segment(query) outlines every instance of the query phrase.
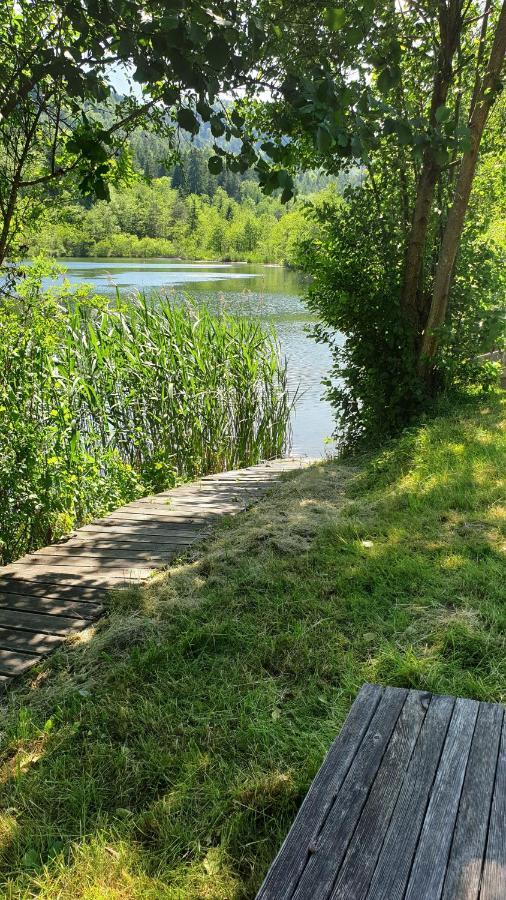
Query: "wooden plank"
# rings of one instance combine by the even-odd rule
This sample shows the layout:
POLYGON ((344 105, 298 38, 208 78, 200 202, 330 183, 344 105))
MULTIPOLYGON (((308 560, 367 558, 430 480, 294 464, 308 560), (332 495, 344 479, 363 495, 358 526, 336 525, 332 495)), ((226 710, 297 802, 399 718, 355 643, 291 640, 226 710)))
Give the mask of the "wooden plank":
POLYGON ((226 481, 203 482, 198 485, 194 491, 189 491, 173 497, 184 496, 194 497, 198 498, 204 496, 213 496, 219 499, 223 497, 233 497, 239 494, 255 496, 261 492, 271 487, 274 481, 264 482, 257 479, 236 478, 226 481))
MULTIPOLYGON (((17 581, 30 582, 30 588, 40 585, 49 585, 55 588, 64 586, 78 588, 99 588, 104 591, 115 589, 123 584, 137 581, 135 577, 129 578, 104 573, 98 578, 95 574, 75 573, 65 570, 56 571, 52 568, 45 572, 41 566, 31 570, 21 569, 17 575, 17 581)), ((0 585, 1 590, 5 587, 0 585)))
POLYGON ((42 654, 48 653, 62 642, 62 637, 43 633, 37 633, 4 627, 0 627, 0 648, 6 650, 21 651, 25 653, 42 654))
POLYGON ((88 602, 77 602, 69 600, 59 600, 55 598, 13 594, 0 593, 0 608, 5 609, 18 610, 49 615, 58 615, 91 621, 101 615, 104 609, 101 604, 88 602))
MULTIPOLYGON (((51 550, 60 552, 60 547, 70 553, 73 549, 82 550, 87 553, 97 550, 101 550, 113 552, 118 551, 137 551, 141 553, 163 555, 181 551, 181 547, 187 544, 188 540, 179 543, 173 542, 160 543, 154 538, 124 540, 119 537, 114 538, 114 534, 107 535, 103 538, 88 535, 88 540, 76 539, 64 544, 53 546, 49 548, 44 548, 44 554, 49 556, 51 550)), ((121 552, 117 555, 124 556, 125 552, 121 552)), ((37 550, 37 555, 42 552, 37 550)))
POLYGON ((187 514, 193 520, 199 521, 211 514, 219 515, 237 512, 243 505, 239 502, 235 503, 199 500, 196 497, 194 501, 186 500, 175 500, 173 505, 167 513, 144 511, 134 508, 117 509, 108 516, 94 519, 92 524, 108 522, 136 522, 141 525, 146 523, 160 526, 164 526, 174 521, 173 514, 187 514))
POLYGON ((21 674, 29 668, 36 664, 40 660, 39 656, 32 654, 24 653, 14 650, 7 650, 0 648, 0 674, 8 676, 16 676, 21 674))
POLYGON ((0 608, 0 627, 18 628, 30 631, 58 635, 66 635, 70 633, 81 629, 89 625, 89 621, 50 614, 49 615, 17 610, 11 610, 0 608))
POLYGON ((37 583, 33 579, 25 580, 12 576, 10 577, 0 577, 0 595, 12 594, 24 596, 44 597, 49 599, 66 600, 95 603, 103 601, 107 595, 107 589, 99 586, 88 587, 82 584, 75 585, 63 584, 50 585, 37 583))
POLYGON ((453 697, 433 696, 428 709, 389 824, 367 896, 368 900, 399 900, 403 898, 432 786, 447 733, 455 702, 453 697))
MULTIPOLYGON (((107 519, 97 519, 88 525, 79 530, 84 533, 92 529, 92 526, 100 526, 100 530, 111 529, 115 531, 119 528, 130 528, 139 531, 143 530, 147 533, 151 533, 155 532, 160 533, 164 531, 169 534, 172 525, 176 523, 174 518, 169 521, 165 521, 148 515, 144 516, 138 516, 134 514, 119 516, 114 515, 107 519)), ((188 520, 182 514, 176 524, 182 525, 183 521, 192 524, 213 525, 220 511, 209 514, 203 512, 198 516, 188 511, 188 520)))
POLYGON ((152 549, 150 545, 144 545, 144 549, 138 549, 138 546, 121 551, 119 547, 115 546, 104 548, 96 546, 90 543, 79 546, 54 545, 20 558, 17 562, 22 563, 35 559, 46 560, 52 557, 56 557, 67 560, 71 559, 82 560, 89 559, 100 560, 117 559, 126 560, 169 560, 173 554, 168 548, 157 551, 152 549))
MULTIPOLYGON (((464 782, 443 891, 443 900, 478 900, 481 876, 496 769, 504 712, 502 707, 497 704, 480 703, 479 711, 464 782)), ((506 884, 503 892, 506 897, 506 884)))
POLYGON ((353 704, 341 730, 331 747, 307 794, 292 826, 257 895, 258 900, 289 900, 304 868, 309 854, 309 849, 315 840, 328 811, 346 776, 359 746, 381 699, 383 691, 379 686, 365 684, 353 704))
POLYGON ((506 715, 503 722, 500 746, 498 757, 485 856, 483 867, 480 900, 503 900, 506 896, 506 715))
MULTIPOLYGON (((214 522, 216 517, 203 511, 201 514, 196 514, 174 513, 168 521, 163 520, 161 524, 156 527, 159 529, 166 528, 170 531, 184 529, 192 529, 201 527, 202 523, 214 522)), ((113 511, 109 516, 97 519, 77 529, 77 533, 82 533, 88 531, 92 525, 105 525, 105 527, 111 527, 111 522, 117 521, 119 525, 124 524, 124 520, 115 520, 113 511)), ((140 527, 148 527, 144 520, 140 523, 140 527)))
POLYGON ((262 482, 271 479, 275 479, 277 473, 263 467, 250 470, 241 470, 217 473, 202 477, 197 484, 200 486, 215 483, 220 484, 223 482, 240 482, 244 481, 253 483, 262 482))
POLYGON ((478 703, 473 700, 456 699, 453 714, 428 805, 404 900, 419 900, 423 897, 439 898, 442 890, 464 779, 478 712, 478 703))
POLYGON ((366 800, 368 792, 374 780, 389 741, 407 697, 408 691, 404 689, 390 688, 385 690, 367 731, 356 753, 350 768, 315 842, 296 889, 293 894, 293 900, 327 900, 366 800))
POLYGON ((410 691, 398 720, 349 846, 331 896, 333 900, 362 900, 366 897, 371 878, 381 849, 386 830, 403 782, 431 697, 427 692, 410 691))
POLYGON ((96 550, 97 556, 93 553, 77 555, 56 553, 51 555, 45 554, 28 556, 19 560, 19 566, 27 569, 40 566, 54 566, 67 568, 77 571, 84 569, 93 569, 97 571, 115 569, 123 571, 133 568, 145 569, 150 571, 167 565, 168 559, 167 555, 156 557, 145 554, 138 555, 134 554, 121 557, 120 555, 103 557, 96 550))
POLYGON ((200 538, 202 532, 200 528, 187 533, 178 530, 177 534, 167 526, 144 525, 136 526, 123 521, 119 523, 100 524, 85 526, 79 531, 79 535, 84 539, 89 535, 111 539, 117 536, 119 540, 129 539, 152 541, 169 544, 171 546, 179 544, 183 547, 195 540, 200 538))

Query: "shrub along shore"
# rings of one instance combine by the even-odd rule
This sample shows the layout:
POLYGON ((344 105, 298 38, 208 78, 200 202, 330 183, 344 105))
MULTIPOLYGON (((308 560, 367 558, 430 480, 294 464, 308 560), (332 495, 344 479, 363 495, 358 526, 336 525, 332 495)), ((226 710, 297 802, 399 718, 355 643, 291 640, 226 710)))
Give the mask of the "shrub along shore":
POLYGON ((252 898, 360 685, 366 680, 504 702, 506 673, 504 592, 506 432, 506 394, 500 392, 412 428, 374 454, 318 464, 291 478, 248 512, 221 525, 210 540, 141 589, 112 595, 107 619, 52 656, 33 677, 9 696, 2 717, 0 752, 0 863, 6 897, 107 897, 233 900, 252 898))
POLYGON ((51 543, 66 532, 134 498, 207 473, 248 465, 283 454, 290 412, 285 367, 274 335, 254 321, 214 314, 195 304, 178 305, 161 295, 112 300, 88 294, 86 289, 43 292, 37 267, 19 285, 15 298, 2 298, 0 318, 0 562, 7 563, 31 549, 51 543))

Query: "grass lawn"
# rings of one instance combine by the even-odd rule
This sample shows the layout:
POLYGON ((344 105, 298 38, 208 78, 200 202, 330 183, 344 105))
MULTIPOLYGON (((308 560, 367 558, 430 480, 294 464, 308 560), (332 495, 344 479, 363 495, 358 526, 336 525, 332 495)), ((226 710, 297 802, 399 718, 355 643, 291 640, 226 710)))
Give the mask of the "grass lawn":
POLYGON ((9 695, 0 719, 0 856, 2 896, 13 898, 200 898, 226 900, 252 898, 355 694, 366 680, 498 701, 506 699, 506 401, 503 393, 414 429, 374 456, 317 465, 288 479, 257 507, 221 526, 207 545, 143 589, 113 596, 108 620, 56 653, 35 676, 9 695))

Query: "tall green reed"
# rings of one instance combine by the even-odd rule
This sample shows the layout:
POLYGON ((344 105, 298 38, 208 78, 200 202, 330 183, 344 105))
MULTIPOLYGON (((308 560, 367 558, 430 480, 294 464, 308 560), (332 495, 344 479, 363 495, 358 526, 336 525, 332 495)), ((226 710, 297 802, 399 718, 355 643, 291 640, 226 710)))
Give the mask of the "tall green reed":
POLYGON ((282 454, 286 446, 290 414, 285 363, 281 358, 275 336, 253 321, 213 314, 192 302, 176 303, 161 294, 124 299, 91 296, 85 287, 55 293, 41 289, 40 273, 34 272, 20 284, 15 297, 0 299, 0 556, 5 563, 27 550, 50 542, 76 526, 142 494, 157 491, 201 474, 243 466, 282 454))

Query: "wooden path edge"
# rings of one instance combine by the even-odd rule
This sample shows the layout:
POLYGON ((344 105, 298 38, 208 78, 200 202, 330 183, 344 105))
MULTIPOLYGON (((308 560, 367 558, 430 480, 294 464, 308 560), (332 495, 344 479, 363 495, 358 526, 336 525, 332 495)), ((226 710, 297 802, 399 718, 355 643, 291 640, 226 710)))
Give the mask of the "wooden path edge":
POLYGON ((60 542, 40 549, 0 569, 0 694, 65 640, 95 622, 104 612, 104 602, 108 591, 141 583, 155 572, 161 570, 190 545, 207 537, 213 524, 223 516, 236 514, 261 497, 283 474, 303 469, 314 460, 288 457, 265 462, 245 468, 209 475, 158 494, 138 499, 78 529, 60 542))

